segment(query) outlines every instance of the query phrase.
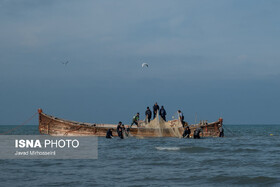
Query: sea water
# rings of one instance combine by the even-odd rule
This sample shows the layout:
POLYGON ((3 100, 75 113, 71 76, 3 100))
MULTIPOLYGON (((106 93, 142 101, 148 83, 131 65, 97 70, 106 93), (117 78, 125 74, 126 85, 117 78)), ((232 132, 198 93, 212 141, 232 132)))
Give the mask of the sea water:
MULTIPOLYGON (((176 138, 151 138, 141 139, 133 138, 121 139, 117 138, 111 139, 107 139, 103 137, 98 138, 98 148, 99 154, 97 160, 0 160, 0 186, 148 186, 184 186, 188 185, 197 186, 280 186, 280 125, 225 125, 225 138, 182 139, 176 138)), ((38 126, 24 126, 9 134, 20 134, 24 135, 39 134, 38 130, 38 126)), ((14 126, 0 126, 0 133, 7 131, 14 126)))

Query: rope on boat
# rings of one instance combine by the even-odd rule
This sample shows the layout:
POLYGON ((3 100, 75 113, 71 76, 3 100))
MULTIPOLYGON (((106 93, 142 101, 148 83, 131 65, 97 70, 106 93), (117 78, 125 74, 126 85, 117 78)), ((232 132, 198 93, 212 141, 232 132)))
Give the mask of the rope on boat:
POLYGON ((38 113, 37 112, 34 114, 29 118, 21 124, 5 132, 0 134, 1 135, 5 135, 21 127, 26 124, 34 118, 38 113))

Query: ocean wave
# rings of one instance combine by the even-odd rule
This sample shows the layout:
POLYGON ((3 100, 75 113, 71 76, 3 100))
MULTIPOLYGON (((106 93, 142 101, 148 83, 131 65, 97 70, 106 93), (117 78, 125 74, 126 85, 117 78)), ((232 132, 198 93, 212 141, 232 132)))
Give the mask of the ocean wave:
POLYGON ((154 147, 158 150, 164 150, 173 151, 177 151, 181 149, 180 147, 154 147))
POLYGON ((211 148, 199 147, 193 146, 189 146, 191 147, 156 147, 154 148, 160 151, 179 151, 191 153, 206 152, 212 151, 211 150, 211 148))

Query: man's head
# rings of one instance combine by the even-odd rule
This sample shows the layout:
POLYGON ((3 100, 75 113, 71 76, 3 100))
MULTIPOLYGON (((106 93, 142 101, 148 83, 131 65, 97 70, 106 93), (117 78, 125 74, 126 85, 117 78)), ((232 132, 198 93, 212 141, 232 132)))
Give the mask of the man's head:
POLYGON ((157 102, 155 104, 157 107, 157 102))
POLYGON ((179 111, 178 109, 178 113, 181 113, 180 109, 179 111))
POLYGON ((164 106, 161 106, 162 109, 164 109, 164 106))
POLYGON ((139 116, 139 113, 137 113, 137 116, 139 116))
POLYGON ((147 107, 147 110, 149 110, 149 107, 147 107))
POLYGON ((123 122, 119 121, 119 125, 123 124, 121 123, 123 122))

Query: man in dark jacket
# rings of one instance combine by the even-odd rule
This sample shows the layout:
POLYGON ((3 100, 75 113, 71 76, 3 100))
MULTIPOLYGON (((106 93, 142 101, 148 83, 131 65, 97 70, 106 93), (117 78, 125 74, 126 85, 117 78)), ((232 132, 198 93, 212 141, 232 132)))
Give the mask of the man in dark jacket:
POLYGON ((108 130, 106 134, 106 138, 113 138, 112 129, 111 128, 109 129, 108 130))
POLYGON ((190 126, 187 126, 184 131, 183 135, 182 136, 183 138, 187 137, 185 138, 189 138, 191 131, 189 127, 190 126))
POLYGON ((200 137, 201 128, 197 128, 196 130, 195 128, 194 135, 194 139, 199 139, 200 137))
POLYGON ((166 120, 166 112, 163 105, 162 107, 161 105, 161 108, 159 112, 160 115, 165 122, 166 120))
POLYGON ((157 103, 155 103, 155 105, 153 107, 153 117, 155 120, 156 115, 159 110, 159 107, 157 103))
POLYGON ((123 133, 122 122, 119 122, 118 126, 117 127, 117 131, 118 135, 122 140, 123 138, 123 133))
POLYGON ((152 114, 151 109, 150 111, 149 107, 147 107, 147 109, 145 113, 146 117, 146 118, 148 121, 149 124, 152 114))

